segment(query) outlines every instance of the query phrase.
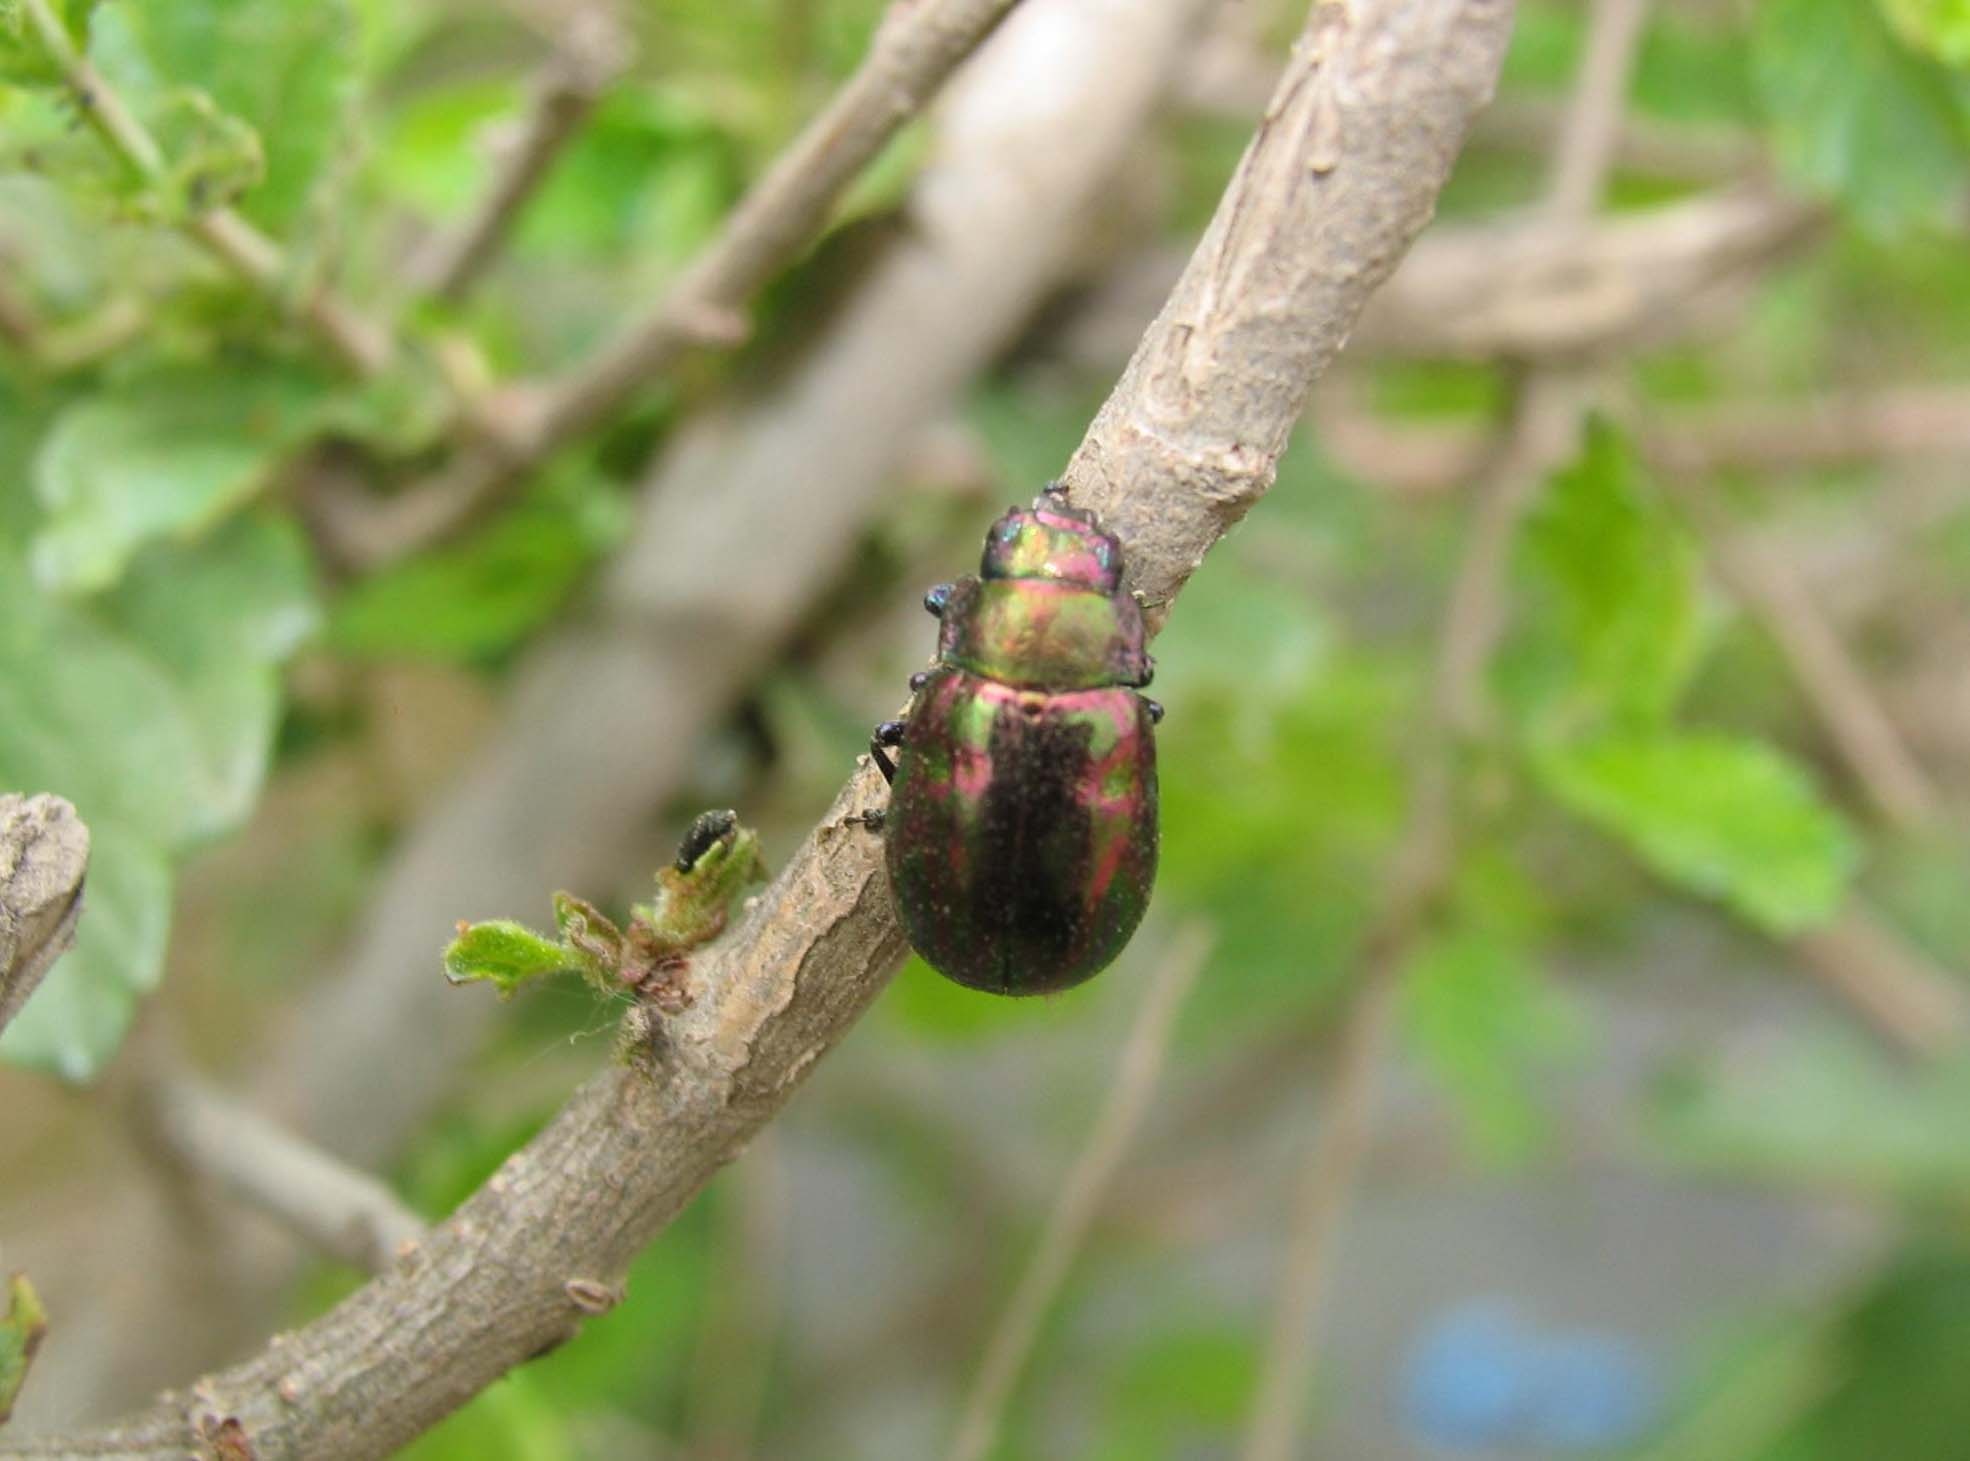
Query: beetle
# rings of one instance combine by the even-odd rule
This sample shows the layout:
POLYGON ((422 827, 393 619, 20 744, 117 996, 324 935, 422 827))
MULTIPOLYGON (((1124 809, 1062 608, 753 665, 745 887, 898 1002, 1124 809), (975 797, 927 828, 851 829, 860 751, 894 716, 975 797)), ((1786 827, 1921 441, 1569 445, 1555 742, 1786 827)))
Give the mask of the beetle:
POLYGON ((1140 601, 1122 588, 1121 544, 1054 482, 1026 509, 1011 507, 986 536, 979 574, 932 588, 924 604, 940 621, 936 666, 911 677, 912 701, 904 719, 880 724, 871 741, 872 758, 892 789, 888 810, 867 819, 882 830, 893 901, 911 945, 940 973, 967 987, 1005 995, 1044 994, 1080 984, 1115 960, 1141 920, 1152 890, 1158 855, 1157 782, 1154 737, 1162 706, 1138 693, 1153 677, 1140 601))

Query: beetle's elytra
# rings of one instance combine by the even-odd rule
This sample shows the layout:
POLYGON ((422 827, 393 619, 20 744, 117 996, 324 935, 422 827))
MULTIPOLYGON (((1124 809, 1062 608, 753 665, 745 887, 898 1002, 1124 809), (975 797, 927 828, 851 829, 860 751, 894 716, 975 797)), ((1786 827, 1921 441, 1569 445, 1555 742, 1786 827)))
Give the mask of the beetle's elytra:
POLYGON ((1073 508, 1054 484, 1027 510, 1011 508, 987 535, 980 573, 931 590, 925 604, 940 620, 937 666, 912 678, 914 697, 905 720, 880 726, 871 749, 893 789, 884 825, 886 861, 896 908, 910 941, 927 962, 961 985, 1004 995, 1046 993, 1081 983, 1115 959, 1141 920, 1152 889, 1158 850, 1157 787, 1153 729, 1161 708, 1136 692, 1152 675, 1140 608, 1121 586, 1121 546, 1089 513, 1073 508))

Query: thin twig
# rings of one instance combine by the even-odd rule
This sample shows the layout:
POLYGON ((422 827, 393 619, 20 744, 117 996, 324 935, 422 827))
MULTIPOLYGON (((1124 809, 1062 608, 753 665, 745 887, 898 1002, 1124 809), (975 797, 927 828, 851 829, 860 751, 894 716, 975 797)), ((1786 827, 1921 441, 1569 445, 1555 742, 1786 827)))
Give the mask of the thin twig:
POLYGON ((553 54, 535 81, 525 117, 500 152, 495 175, 468 219, 456 229, 438 237, 408 270, 421 289, 437 298, 460 299, 499 253, 518 218, 564 148, 576 137, 603 91, 626 66, 629 37, 613 16, 597 4, 583 6, 563 22, 553 54))
POLYGON ((1787 945, 1798 959, 1899 1048, 1920 1058, 1938 1058, 1961 1052, 1970 1040, 1970 1001, 1961 982, 1944 971, 1854 897, 1833 921, 1794 937, 1787 945))
POLYGON ((1739 533, 1703 486, 1676 473, 1660 478, 1701 537, 1718 578, 1769 632, 1799 689, 1877 814, 1889 825, 1907 830, 1933 824, 1939 814, 1939 795, 1861 671, 1807 589, 1780 559, 1739 533))
POLYGON ((72 944, 82 903, 83 884, 90 852, 90 834, 69 802, 52 795, 0 794, 0 1031, 6 1028, 62 953, 72 944))
MULTIPOLYGON (((81 113, 116 154, 145 182, 162 182, 167 167, 162 149, 123 99, 76 48, 67 31, 46 0, 20 0, 39 41, 79 100, 81 113)), ((277 296, 285 279, 286 263, 280 248, 237 212, 224 208, 193 214, 182 227, 238 274, 266 294, 277 296)), ((354 373, 367 379, 388 368, 395 354, 395 344, 386 333, 326 289, 316 289, 302 307, 302 314, 328 349, 354 373)))
POLYGON ((757 291, 818 235, 845 189, 1020 0, 896 0, 861 67, 760 178, 714 237, 674 281, 655 307, 571 375, 532 394, 523 410, 528 419, 501 443, 467 447, 433 478, 374 511, 383 521, 366 528, 360 538, 401 555, 456 532, 473 521, 557 449, 599 424, 693 348, 737 346, 750 331, 744 312, 757 291))
POLYGON ((1214 938, 1208 927, 1197 923, 1181 931, 1153 975, 1120 1056, 1108 1095, 1081 1151, 1060 1187, 1032 1257, 993 1331, 967 1397, 949 1450, 948 1461, 982 1461, 992 1449, 1004 1412, 1037 1339, 1044 1317, 1055 1301, 1153 1097, 1160 1072, 1185 1000, 1208 961, 1214 938))
MULTIPOLYGON (((1699 479, 1737 470, 1776 474, 1876 463, 1888 459, 1970 456, 1970 387, 1949 384, 1897 387, 1770 402, 1733 402, 1665 411, 1637 423, 1636 445, 1645 461, 1662 473, 1699 479)), ((1358 477, 1406 494, 1424 495, 1454 490, 1471 481, 1488 445, 1484 429, 1460 425, 1386 424, 1365 410, 1353 381, 1337 371, 1315 395, 1315 419, 1324 447, 1358 477)))
POLYGON ((1644 210, 1567 222, 1543 207, 1493 223, 1446 229, 1422 244, 1363 319, 1358 353, 1497 361, 1552 361, 1602 357, 1715 332, 1738 313, 1729 306, 1774 263, 1826 231, 1826 214, 1816 207, 1759 182, 1710 192, 1644 210))
POLYGON ((1616 157, 1631 76, 1650 0, 1596 0, 1592 7, 1584 54, 1575 77, 1542 204, 1544 211, 1564 225, 1584 223, 1597 210, 1616 157))
MULTIPOLYGON (((598 1074, 405 1262, 319 1319, 200 1385, 192 1408, 231 1421, 261 1461, 332 1454, 349 1461, 388 1454, 522 1361, 566 1339, 611 1301, 628 1261, 777 1110, 880 992, 906 952, 884 885, 879 844, 850 819, 882 805, 881 779, 866 763, 735 931, 693 968, 694 1005, 664 1025, 656 1057, 598 1074)), ((1166 605, 1225 527, 1261 495, 1314 376, 1330 361, 1362 305, 1428 218, 1472 116, 1494 87, 1512 12, 1497 0, 1355 0, 1325 53, 1293 59, 1285 95, 1313 100, 1325 123, 1261 127, 1188 273, 1076 455, 1089 494, 1118 521, 1162 525, 1125 541, 1133 557, 1130 586, 1166 605), (1195 353, 1177 402, 1158 389, 1154 363, 1195 353), (1223 431, 1244 450, 1197 450, 1223 431), (1154 421, 1173 433, 1156 440, 1143 428, 1154 421), (1221 288, 1240 277, 1265 287, 1221 288), (1125 480, 1105 468, 1127 461, 1125 480)), ((0 1443, 0 1457, 104 1453, 163 1458, 185 1450, 191 1418, 182 1399, 167 1399, 126 1423, 83 1433, 0 1443)))
POLYGON ((231 1100, 188 1074, 177 1072, 148 1079, 141 1095, 142 1116, 168 1154, 189 1172, 212 1181, 253 1208, 272 1217, 327 1254, 366 1273, 382 1273, 423 1234, 426 1225, 380 1180, 354 1168, 231 1100))

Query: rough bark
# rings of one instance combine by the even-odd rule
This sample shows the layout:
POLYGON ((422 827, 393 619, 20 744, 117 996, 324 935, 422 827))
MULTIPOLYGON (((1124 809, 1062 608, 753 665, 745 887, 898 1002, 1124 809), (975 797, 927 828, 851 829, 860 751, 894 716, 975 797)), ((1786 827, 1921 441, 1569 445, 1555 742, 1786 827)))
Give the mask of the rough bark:
POLYGON ((47 794, 28 796, 0 794, 0 1031, 5 1029, 56 960, 73 942, 89 852, 89 832, 67 800, 47 794))

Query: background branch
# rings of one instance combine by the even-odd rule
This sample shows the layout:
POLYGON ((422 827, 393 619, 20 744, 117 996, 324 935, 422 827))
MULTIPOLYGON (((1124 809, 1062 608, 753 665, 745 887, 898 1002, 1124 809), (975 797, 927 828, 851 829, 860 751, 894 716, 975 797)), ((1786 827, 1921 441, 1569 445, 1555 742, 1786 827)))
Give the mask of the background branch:
POLYGON ((1807 590, 1783 562, 1732 527, 1723 510, 1701 486, 1675 473, 1660 476, 1700 535, 1717 577, 1769 632, 1802 695, 1875 811, 1887 824, 1909 831, 1934 822, 1939 812, 1938 794, 1860 669, 1807 590))
POLYGON ((1970 1001, 1958 980, 1919 951, 1855 897, 1833 921, 1795 936, 1788 945, 1795 957, 1900 1050, 1919 1057, 1940 1058, 1961 1052, 1970 1037, 1970 1001))
POLYGON ((330 1256, 365 1272, 382 1272, 424 1233, 424 1223, 381 1181, 334 1158, 188 1075, 176 1072, 153 1076, 138 1097, 142 1117, 166 1152, 192 1174, 217 1183, 224 1191, 281 1223, 330 1256))
POLYGON ((1614 219, 1561 221, 1549 208, 1495 224, 1447 230, 1419 250, 1362 320, 1361 345, 1366 352, 1470 360, 1566 359, 1630 349, 1716 328, 1717 297, 1756 275, 1825 227, 1821 210, 1760 184, 1733 187, 1614 219))
POLYGON ((651 310, 571 375, 542 389, 517 407, 526 420, 499 442, 465 448, 437 477, 374 509, 356 541, 337 545, 338 553, 357 565, 411 552, 470 523, 556 450, 598 424, 695 346, 739 344, 749 331, 744 312, 754 294, 818 234, 846 188, 1019 0, 896 0, 861 67, 768 169, 651 310))
MULTIPOLYGON (((597 1076, 403 1265, 293 1336, 201 1385, 197 1407, 236 1422, 263 1461, 298 1455, 372 1456, 387 1453, 519 1362, 567 1338, 618 1284, 628 1261, 776 1109, 882 988, 905 952, 882 883, 879 842, 843 819, 881 803, 880 779, 865 766, 728 941, 699 964, 694 1007, 665 1026, 654 1060, 597 1076)), ((1111 512, 1134 556, 1134 584, 1165 605, 1225 527, 1261 494, 1313 376, 1334 354, 1363 302, 1426 221, 1473 112, 1490 94, 1510 26, 1510 7, 1491 0, 1365 0, 1343 12, 1323 5, 1314 23, 1319 46, 1300 51, 1170 307, 1153 327, 1075 459, 1087 501, 1111 512), (1181 436, 1150 440, 1151 427, 1175 428, 1181 436)), ((187 1444, 187 1410, 169 1399, 121 1427, 0 1447, 0 1455, 170 1454, 187 1444)))
POLYGON ((628 65, 629 36, 612 14, 598 3, 577 8, 560 26, 553 54, 534 82, 526 113, 499 150, 494 176, 470 216, 456 229, 440 236, 409 266, 418 288, 438 298, 455 299, 464 295, 497 256, 531 197, 548 175, 559 153, 576 137, 603 91, 628 65))

